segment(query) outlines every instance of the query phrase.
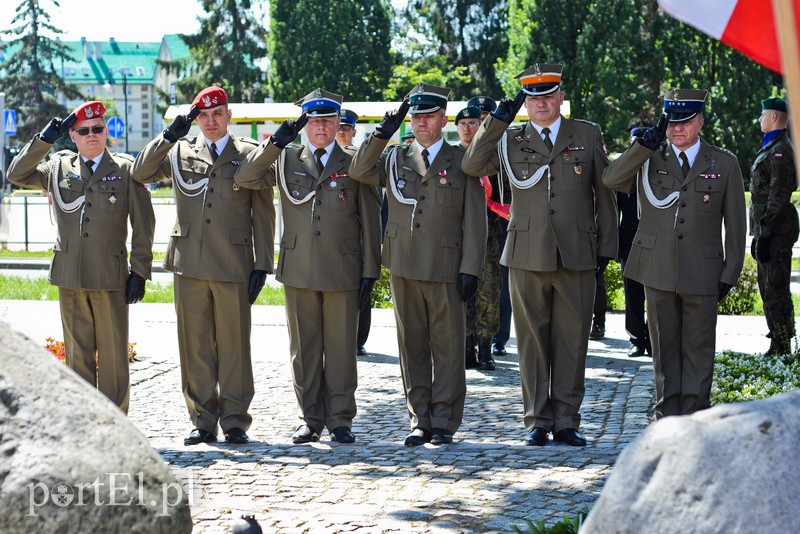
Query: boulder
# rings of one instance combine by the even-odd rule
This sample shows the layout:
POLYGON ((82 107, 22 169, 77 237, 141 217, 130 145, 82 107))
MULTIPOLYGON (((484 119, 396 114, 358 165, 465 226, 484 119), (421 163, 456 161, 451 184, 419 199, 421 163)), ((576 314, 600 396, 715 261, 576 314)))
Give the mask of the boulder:
POLYGON ((38 532, 125 532, 168 533, 191 532, 192 524, 189 505, 191 484, 181 484, 142 434, 117 407, 41 346, 11 330, 7 324, 0 322, 0 530, 3 534, 38 532))
POLYGON ((687 416, 665 418, 649 426, 620 456, 597 502, 584 523, 581 533, 633 533, 718 532, 733 533, 756 532, 800 532, 800 515, 795 507, 800 500, 800 464, 796 461, 800 453, 800 392, 791 392, 762 400, 716 407, 687 416))

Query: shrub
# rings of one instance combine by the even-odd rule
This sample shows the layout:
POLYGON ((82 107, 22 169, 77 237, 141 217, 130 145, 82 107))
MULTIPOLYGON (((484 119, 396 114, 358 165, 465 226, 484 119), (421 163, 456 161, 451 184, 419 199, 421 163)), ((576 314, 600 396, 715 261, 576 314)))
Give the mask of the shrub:
POLYGON ((620 310, 624 309, 624 295, 622 279, 621 265, 616 261, 611 261, 605 270, 604 275, 606 285, 607 301, 608 303, 607 308, 610 310, 620 310))
POLYGON ((371 306, 374 308, 392 308, 393 306, 390 284, 389 271, 386 267, 382 266, 381 269, 381 278, 377 280, 374 286, 371 298, 371 306))
POLYGON ((745 257, 743 269, 736 285, 722 301, 718 304, 718 314, 743 315, 753 313, 758 296, 757 273, 757 263, 748 253, 745 257))
POLYGON ((715 355, 714 374, 711 393, 711 405, 727 403, 742 402, 765 398, 784 392, 800 389, 800 361, 792 354, 775 358, 766 358, 760 354, 745 354, 726 351, 715 355))

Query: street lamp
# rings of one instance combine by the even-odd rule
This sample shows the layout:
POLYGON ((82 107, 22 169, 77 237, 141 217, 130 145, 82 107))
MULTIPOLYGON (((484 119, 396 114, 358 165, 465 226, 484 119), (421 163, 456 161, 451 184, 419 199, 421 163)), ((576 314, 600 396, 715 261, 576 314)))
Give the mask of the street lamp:
MULTIPOLYGON (((128 120, 128 110, 127 87, 127 75, 123 69, 120 69, 123 85, 124 109, 124 119, 125 151, 129 153, 128 134, 129 127, 128 120)), ((104 87, 109 91, 114 84, 115 86, 115 81, 113 75, 113 69, 108 69, 108 80, 104 87)))

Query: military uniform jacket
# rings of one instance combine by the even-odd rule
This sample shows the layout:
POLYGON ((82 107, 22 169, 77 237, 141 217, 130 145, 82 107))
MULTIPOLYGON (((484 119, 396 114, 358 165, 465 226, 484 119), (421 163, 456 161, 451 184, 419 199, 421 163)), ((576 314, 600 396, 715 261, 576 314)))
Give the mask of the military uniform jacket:
POLYGON ((669 145, 664 151, 653 152, 636 142, 606 169, 603 180, 608 187, 627 193, 636 179, 641 211, 639 225, 625 268, 625 276, 655 289, 683 294, 717 295, 719 281, 735 286, 743 264, 746 234, 746 217, 742 176, 736 157, 729 152, 710 145, 701 140, 701 147, 687 177, 683 178, 680 162, 669 145), (722 240, 723 222, 725 238, 724 248, 722 240))
POLYGON ((797 232, 798 222, 797 210, 791 202, 791 195, 797 186, 795 172, 793 144, 784 130, 760 149, 751 169, 750 191, 751 195, 750 218, 750 233, 755 236, 792 235, 797 232))
POLYGON ((482 276, 487 236, 486 203, 483 188, 478 178, 463 173, 460 167, 464 149, 444 143, 427 171, 417 144, 395 146, 384 152, 387 142, 371 135, 361 146, 352 161, 350 172, 354 179, 386 188, 389 210, 388 220, 384 232, 382 262, 394 275, 414 280, 444 282, 455 282, 459 273, 482 276))
POLYGON ((277 280, 289 286, 317 291, 341 291, 358 289, 362 278, 380 279, 380 202, 377 189, 352 180, 348 171, 354 148, 341 149, 336 142, 321 175, 316 167, 314 156, 307 146, 291 145, 282 150, 269 141, 250 153, 236 175, 235 181, 243 187, 257 189, 278 185, 283 222, 278 269, 276 275, 277 280))
POLYGON ((126 154, 112 154, 106 149, 93 175, 77 153, 62 151, 52 156, 47 163, 39 164, 53 146, 40 140, 37 136, 23 148, 8 170, 9 181, 21 187, 47 190, 51 193, 52 208, 57 227, 57 234, 48 280, 53 285, 73 290, 124 290, 130 270, 147 279, 151 278, 152 254, 155 220, 149 192, 142 186, 131 180, 132 157, 126 154), (132 227, 130 269, 127 248, 128 218, 132 227))
POLYGON ((602 185, 602 173, 607 164, 601 130, 596 124, 563 118, 552 154, 531 123, 512 127, 490 115, 482 124, 466 153, 462 166, 466 174, 486 175, 509 170, 501 163, 499 142, 504 136, 508 164, 514 176, 510 176, 512 195, 507 242, 501 258, 501 265, 531 271, 553 271, 557 270, 559 253, 564 267, 571 270, 591 270, 596 268, 597 256, 617 257, 617 214, 614 195, 602 185), (549 164, 549 173, 542 168, 549 164), (533 184, 538 172, 540 179, 533 184))
POLYGON ((201 279, 229 282, 247 282, 253 269, 273 272, 275 216, 272 190, 256 191, 242 189, 234 183, 233 176, 248 153, 256 148, 256 142, 232 136, 214 163, 203 137, 181 139, 172 145, 160 135, 145 147, 135 160, 133 168, 133 178, 140 182, 154 182, 172 178, 178 219, 173 227, 163 267, 179 275, 201 279))

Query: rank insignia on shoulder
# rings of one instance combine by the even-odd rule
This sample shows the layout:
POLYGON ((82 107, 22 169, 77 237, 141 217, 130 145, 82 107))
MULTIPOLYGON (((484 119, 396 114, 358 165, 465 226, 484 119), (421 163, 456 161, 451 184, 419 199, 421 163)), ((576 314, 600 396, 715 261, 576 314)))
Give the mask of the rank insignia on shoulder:
POLYGON ((663 170, 659 169, 658 171, 657 169, 657 174, 666 175, 670 174, 665 170, 663 170))
POLYGON ((703 173, 698 176, 702 179, 719 179, 722 175, 718 173, 703 173))

